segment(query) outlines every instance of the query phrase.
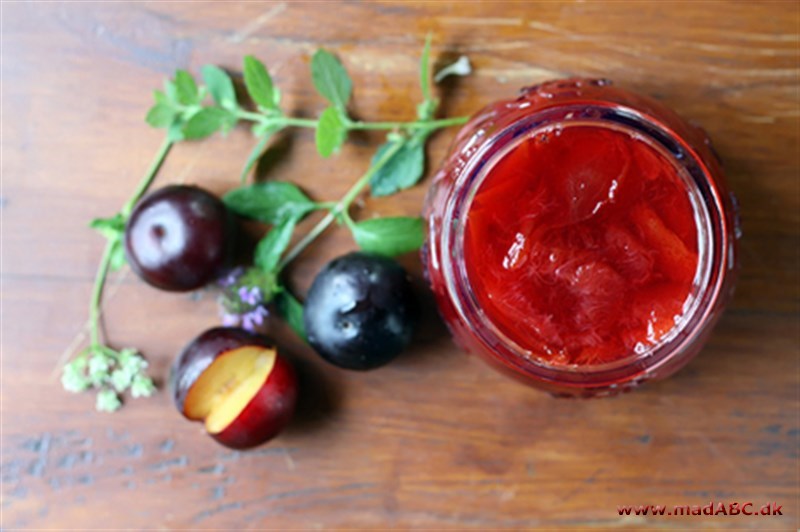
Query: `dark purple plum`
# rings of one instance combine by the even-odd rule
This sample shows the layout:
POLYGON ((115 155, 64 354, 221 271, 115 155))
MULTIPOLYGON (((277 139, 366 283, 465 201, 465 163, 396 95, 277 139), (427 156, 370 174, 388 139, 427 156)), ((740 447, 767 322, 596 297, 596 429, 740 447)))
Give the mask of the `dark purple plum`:
POLYGON ((308 294, 304 309, 304 322, 309 343, 326 360, 339 367, 356 370, 369 370, 386 364, 402 352, 410 343, 418 317, 418 305, 407 272, 391 258, 359 252, 355 252, 333 260, 317 275, 308 294))
POLYGON ((171 185, 149 194, 136 205, 127 223, 125 233, 125 246, 128 262, 135 273, 148 284, 160 289, 170 291, 187 291, 199 288, 217 278, 233 257, 237 233, 236 222, 223 204, 216 196, 198 187, 181 185, 171 185))

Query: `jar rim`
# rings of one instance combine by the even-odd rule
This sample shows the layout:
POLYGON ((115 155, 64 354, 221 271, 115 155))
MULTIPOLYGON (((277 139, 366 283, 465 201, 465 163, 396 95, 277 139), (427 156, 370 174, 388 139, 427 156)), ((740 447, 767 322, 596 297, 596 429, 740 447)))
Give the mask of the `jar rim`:
POLYGON ((661 122, 632 108, 609 101, 551 106, 523 118, 483 139, 482 145, 459 174, 454 188, 460 192, 453 194, 446 203, 442 218, 442 250, 441 265, 446 287, 456 310, 462 320, 471 324, 479 341, 490 347, 490 356, 503 365, 526 375, 567 385, 594 387, 639 377, 643 379, 684 350, 705 330, 709 317, 720 295, 727 258, 725 251, 727 244, 722 201, 712 182, 711 173, 694 149, 661 122), (601 364, 553 365, 515 343, 485 314, 475 300, 463 258, 466 217, 472 200, 493 166, 526 139, 555 128, 573 127, 580 125, 613 129, 631 134, 657 150, 675 166, 684 183, 693 208, 698 234, 698 264, 692 290, 687 299, 692 299, 691 308, 683 313, 682 320, 657 342, 640 353, 632 352, 617 360, 601 364))

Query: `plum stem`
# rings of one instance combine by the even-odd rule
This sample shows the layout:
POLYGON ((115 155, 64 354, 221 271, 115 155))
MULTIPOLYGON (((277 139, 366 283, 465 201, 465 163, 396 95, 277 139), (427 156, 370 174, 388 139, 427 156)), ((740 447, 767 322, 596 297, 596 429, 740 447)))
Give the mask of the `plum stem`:
POLYGON ((382 154, 381 158, 362 175, 341 199, 332 206, 327 214, 289 251, 285 255, 278 265, 278 272, 293 260, 334 222, 340 214, 346 213, 354 199, 366 188, 372 178, 405 144, 397 142, 382 154))

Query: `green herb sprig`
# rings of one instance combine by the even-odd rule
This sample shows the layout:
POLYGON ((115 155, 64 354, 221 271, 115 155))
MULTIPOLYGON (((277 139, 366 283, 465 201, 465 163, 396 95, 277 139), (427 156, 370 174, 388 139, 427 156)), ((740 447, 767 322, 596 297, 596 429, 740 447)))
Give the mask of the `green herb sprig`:
MULTIPOLYGON (((349 215, 353 202, 368 186, 373 196, 387 196, 415 185, 423 176, 425 165, 425 141, 438 128, 465 123, 466 117, 434 120, 439 101, 432 96, 430 78, 430 38, 425 45, 420 63, 420 83, 423 100, 417 107, 417 119, 409 122, 356 122, 346 113, 352 90, 352 82, 346 70, 336 57, 324 50, 317 51, 311 62, 312 79, 318 91, 329 103, 317 121, 309 120, 290 124, 302 127, 316 127, 315 137, 318 153, 325 158, 336 152, 352 129, 390 129, 386 142, 378 148, 367 171, 355 182, 338 202, 314 202, 292 183, 273 181, 243 186, 226 194, 224 200, 227 206, 240 215, 272 225, 272 229, 257 246, 255 268, 260 270, 262 284, 254 285, 246 281, 238 284, 248 289, 259 288, 265 302, 275 299, 279 311, 300 336, 304 337, 302 322, 302 306, 281 282, 280 272, 332 224, 337 221, 349 229, 357 245, 364 251, 393 256, 419 249, 424 240, 424 223, 421 217, 395 217, 375 218, 357 222, 349 215), (296 224, 309 214, 318 210, 328 211, 324 217, 289 250, 290 236, 296 224)), ((253 58, 247 58, 251 65, 259 65, 260 78, 265 82, 258 84, 249 82, 245 66, 245 81, 252 100, 273 101, 265 94, 257 95, 258 87, 274 87, 265 68, 253 58)), ((276 131, 283 126, 279 119, 273 114, 257 123, 265 130, 276 131)), ((260 143, 254 151, 263 150, 260 143)), ((249 113, 246 118, 257 119, 249 113)), ((460 73, 467 73, 462 65, 460 73)), ((255 276, 245 275, 248 280, 255 276)))
POLYGON ((153 394, 156 388, 152 380, 146 373, 148 363, 135 348, 116 350, 106 344, 101 329, 101 303, 106 280, 109 272, 121 269, 126 263, 123 243, 125 224, 136 203, 149 187, 175 141, 168 137, 162 143, 154 159, 133 194, 118 213, 108 218, 99 218, 91 221, 89 226, 100 232, 106 239, 106 245, 95 278, 89 309, 89 344, 71 361, 64 366, 61 379, 62 385, 67 391, 80 392, 91 389, 97 390, 96 407, 98 411, 113 412, 121 407, 120 395, 129 389, 132 397, 147 397, 153 394))
MULTIPOLYGON (((241 273, 228 286, 232 298, 221 302, 225 311, 273 302, 295 332, 304 338, 301 303, 290 293, 280 278, 284 268, 336 221, 350 230, 356 244, 363 250, 393 256, 418 249, 424 240, 424 223, 420 217, 386 217, 355 222, 349 213, 355 199, 369 186, 373 196, 388 196, 417 184, 425 170, 425 142, 436 129, 466 123, 467 117, 434 119, 439 102, 431 95, 430 36, 426 41, 420 64, 420 80, 422 96, 415 121, 373 122, 354 120, 346 109, 352 95, 352 80, 341 62, 327 50, 318 50, 311 59, 312 83, 329 104, 316 119, 288 116, 281 110, 281 91, 275 86, 266 66, 252 55, 243 60, 243 82, 256 109, 248 109, 237 100, 233 80, 224 70, 210 64, 200 69, 204 85, 199 85, 187 71, 178 70, 173 79, 165 81, 164 89, 154 91, 154 104, 145 119, 153 127, 166 129, 166 138, 134 193, 117 215, 90 223, 108 239, 97 274, 89 311, 90 345, 64 367, 62 382, 67 391, 97 390, 97 410, 112 411, 121 406, 120 395, 129 388, 134 397, 151 395, 156 388, 145 372, 148 364, 135 349, 114 350, 106 344, 100 329, 100 305, 107 274, 124 266, 123 232, 132 209, 151 184, 172 146, 179 141, 201 139, 218 132, 225 134, 239 124, 248 122, 257 141, 241 171, 241 186, 227 193, 223 200, 235 213, 273 226, 255 248, 254 266, 241 273), (279 180, 245 185, 248 176, 276 133, 288 127, 314 128, 317 153, 326 158, 338 152, 351 130, 387 130, 387 140, 376 152, 368 169, 338 201, 313 201, 297 185, 279 180), (289 250, 289 245, 298 222, 314 211, 326 211, 326 215, 289 250), (248 298, 247 305, 237 299, 242 289, 248 298)), ((436 75, 437 82, 445 75, 469 73, 462 58, 458 67, 448 66, 436 75)))

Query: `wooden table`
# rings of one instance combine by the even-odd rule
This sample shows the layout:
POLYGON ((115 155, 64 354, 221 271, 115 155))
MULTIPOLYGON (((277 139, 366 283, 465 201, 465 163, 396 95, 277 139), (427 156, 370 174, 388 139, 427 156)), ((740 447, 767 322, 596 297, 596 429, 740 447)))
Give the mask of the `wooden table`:
MULTIPOLYGON (((7 528, 184 528, 463 527, 480 528, 599 525, 790 528, 798 527, 798 404, 800 180, 798 52, 800 15, 797 2, 678 3, 665 1, 602 3, 339 2, 223 3, 3 3, 2 226, 2 527, 7 528), (308 78, 309 55, 320 45, 340 54, 355 80, 354 110, 365 119, 398 120, 412 117, 417 93, 417 57, 430 30, 437 62, 468 53, 475 74, 447 87, 446 114, 469 114, 488 101, 513 95, 520 86, 566 75, 601 76, 660 99, 710 131, 741 203, 745 234, 741 244, 742 271, 736 297, 703 353, 676 377, 613 400, 562 401, 510 381, 457 350, 429 305, 430 319, 410 353, 384 369, 366 374, 348 373, 326 365, 279 327, 274 333, 302 367, 306 387, 296 423, 271 444, 247 454, 226 450, 202 434, 202 426, 182 421, 164 391, 147 400, 132 400, 116 415, 95 414, 92 395, 67 395, 54 375, 60 355, 81 328, 103 240, 85 226, 90 218, 115 213, 132 191, 162 138, 142 121, 154 89, 179 66, 197 73, 206 62, 237 69, 244 54, 256 54, 270 66, 292 112, 312 117, 324 107, 308 78), (705 505, 712 501, 782 505, 782 516, 620 517, 617 505, 705 505)), ((163 381, 174 353, 202 330, 218 322, 214 297, 161 294, 126 272, 112 280, 106 305, 108 332, 115 346, 136 345, 149 357, 153 374, 163 381)), ((381 135, 357 136, 331 161, 315 157, 311 130, 282 136, 263 171, 266 178, 294 180, 317 199, 336 199, 367 166, 381 135)), ((254 139, 243 127, 227 137, 179 145, 170 156, 157 184, 191 181, 221 193, 233 187, 254 139)), ((333 230, 296 262, 289 276, 301 294, 323 262, 354 247, 345 231, 333 230)), ((424 184, 399 196, 366 202, 362 213, 417 214, 426 188, 424 184)), ((434 165, 443 158, 454 131, 438 133, 428 150, 434 165)), ((418 258, 409 255, 403 262, 419 277, 418 258)))

